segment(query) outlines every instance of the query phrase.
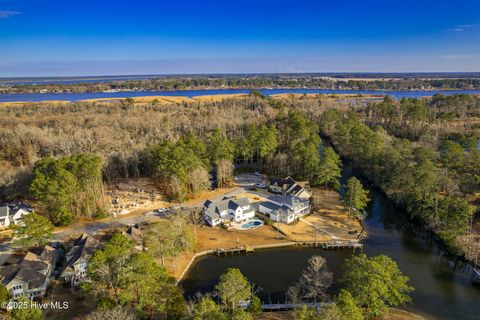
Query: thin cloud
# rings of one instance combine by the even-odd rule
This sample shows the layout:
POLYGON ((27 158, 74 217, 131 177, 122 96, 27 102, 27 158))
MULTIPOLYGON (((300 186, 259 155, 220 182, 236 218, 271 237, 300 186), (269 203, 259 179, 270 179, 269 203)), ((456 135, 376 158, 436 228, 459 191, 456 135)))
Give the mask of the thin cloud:
POLYGON ((480 27, 480 24, 465 24, 463 25, 458 25, 451 29, 449 29, 449 31, 456 32, 462 32, 468 29, 470 29, 480 27))
POLYGON ((19 12, 15 11, 4 10, 0 10, 0 19, 4 18, 8 18, 15 15, 19 14, 19 12))

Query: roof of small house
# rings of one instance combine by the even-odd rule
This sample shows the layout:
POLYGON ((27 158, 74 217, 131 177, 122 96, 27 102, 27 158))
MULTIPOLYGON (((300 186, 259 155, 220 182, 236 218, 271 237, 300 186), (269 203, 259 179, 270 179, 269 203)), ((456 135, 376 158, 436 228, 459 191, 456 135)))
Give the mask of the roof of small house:
POLYGON ((282 186, 286 185, 289 187, 295 183, 295 182, 292 178, 288 176, 289 177, 285 178, 271 177, 267 179, 269 184, 271 185, 282 186))

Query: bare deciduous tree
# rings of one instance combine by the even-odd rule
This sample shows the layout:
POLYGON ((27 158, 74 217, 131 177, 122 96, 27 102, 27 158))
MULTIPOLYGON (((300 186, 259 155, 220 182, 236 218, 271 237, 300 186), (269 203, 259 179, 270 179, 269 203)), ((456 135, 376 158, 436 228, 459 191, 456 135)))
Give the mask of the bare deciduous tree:
POLYGON ((111 309, 105 309, 107 308, 97 310, 90 314, 84 317, 83 320, 136 320, 137 318, 133 312, 129 309, 122 306, 117 306, 111 309))
POLYGON ((217 178, 217 183, 219 188, 221 188, 228 187, 231 183, 233 181, 234 169, 233 165, 230 161, 226 160, 220 160, 216 162, 217 178))
POLYGON ((325 258, 315 255, 309 259, 307 268, 302 273, 300 277, 296 283, 287 290, 287 297, 294 302, 311 302, 316 303, 325 300, 326 296, 326 291, 330 286, 332 282, 332 273, 328 271, 325 258))

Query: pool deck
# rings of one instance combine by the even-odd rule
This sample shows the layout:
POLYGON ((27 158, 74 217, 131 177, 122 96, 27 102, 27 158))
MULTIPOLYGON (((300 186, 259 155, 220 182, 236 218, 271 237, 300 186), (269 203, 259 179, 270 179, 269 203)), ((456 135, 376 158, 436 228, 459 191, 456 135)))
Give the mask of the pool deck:
POLYGON ((255 229, 260 227, 264 225, 264 222, 261 220, 256 218, 248 221, 246 221, 239 223, 232 222, 231 224, 232 228, 234 228, 238 230, 246 230, 255 229), (253 225, 247 228, 243 228, 244 225, 249 224, 257 221, 261 223, 259 224, 253 225))

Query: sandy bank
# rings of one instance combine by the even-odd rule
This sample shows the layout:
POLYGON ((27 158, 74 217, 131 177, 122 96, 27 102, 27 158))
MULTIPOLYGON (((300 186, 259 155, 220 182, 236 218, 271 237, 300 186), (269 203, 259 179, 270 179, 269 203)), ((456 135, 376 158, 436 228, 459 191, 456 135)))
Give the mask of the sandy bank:
MULTIPOLYGON (((135 104, 144 104, 156 102, 160 104, 165 103, 186 103, 195 101, 200 102, 215 102, 227 99, 238 98, 242 98, 248 96, 248 94, 219 94, 217 95, 202 95, 190 97, 184 96, 133 96, 128 98, 133 99, 135 104)), ((383 97, 381 94, 375 95, 362 95, 346 93, 327 93, 323 94, 311 93, 306 94, 300 93, 283 93, 270 95, 274 99, 284 99, 294 97, 302 97, 315 98, 319 96, 330 99, 353 99, 358 98, 362 99, 375 98, 383 97)), ((27 104, 63 104, 70 103, 73 101, 63 100, 43 100, 41 101, 27 101, 5 102, 0 102, 0 106, 19 106, 27 104)), ((105 103, 125 100, 125 97, 120 98, 116 98, 104 98, 86 99, 75 101, 78 102, 100 102, 105 103)))

